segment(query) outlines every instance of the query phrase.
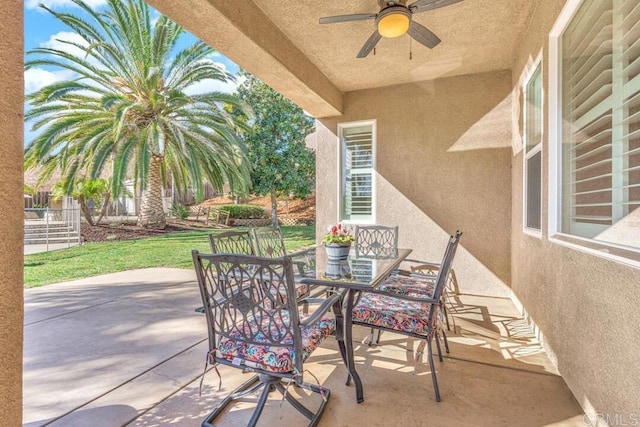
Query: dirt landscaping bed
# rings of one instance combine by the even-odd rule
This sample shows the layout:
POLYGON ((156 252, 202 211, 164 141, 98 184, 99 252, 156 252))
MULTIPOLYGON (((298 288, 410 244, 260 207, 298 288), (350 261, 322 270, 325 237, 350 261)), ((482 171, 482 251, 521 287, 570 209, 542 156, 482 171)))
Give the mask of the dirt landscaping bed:
POLYGON ((193 221, 185 221, 168 219, 166 228, 163 230, 155 230, 142 228, 137 226, 135 221, 104 223, 94 226, 83 223, 81 229, 81 234, 84 242, 122 241, 123 240, 134 240, 142 238, 158 236, 165 234, 193 230, 211 229, 204 224, 193 221))
MULTIPOLYGON (((283 225, 305 224, 307 225, 315 223, 315 195, 310 195, 306 200, 296 199, 278 201, 278 215, 283 225)), ((271 204, 271 200, 269 196, 254 196, 243 203, 264 207, 270 216, 271 204)), ((233 200, 226 197, 217 197, 215 198, 206 200, 199 206, 208 207, 214 207, 227 204, 233 204, 233 200)))
MULTIPOLYGON (((184 231, 209 229, 218 230, 212 222, 207 225, 203 216, 197 222, 194 217, 190 220, 180 220, 173 218, 167 218, 167 227, 163 230, 153 230, 136 227, 136 220, 105 222, 92 227, 83 222, 81 230, 82 238, 84 243, 94 242, 133 240, 184 231)), ((315 221, 315 195, 303 200, 279 201, 278 212, 280 223, 285 226, 313 225, 315 221)), ((257 220, 231 220, 229 225, 249 227, 268 226, 270 222, 269 218, 261 221, 257 220)), ((234 202, 228 198, 219 197, 207 200, 200 205, 204 207, 214 207, 224 204, 230 204, 234 202)), ((270 210, 270 197, 252 197, 248 203, 270 210)))

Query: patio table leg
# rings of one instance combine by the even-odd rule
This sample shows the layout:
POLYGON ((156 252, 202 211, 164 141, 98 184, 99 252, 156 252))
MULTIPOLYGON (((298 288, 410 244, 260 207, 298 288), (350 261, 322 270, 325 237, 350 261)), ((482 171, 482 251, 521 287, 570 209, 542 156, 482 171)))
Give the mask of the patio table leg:
POLYGON ((348 368, 348 360, 344 340, 344 318, 340 301, 333 306, 333 311, 336 318, 336 330, 335 334, 341 356, 346 367, 348 368))
MULTIPOLYGON (((352 329, 352 322, 354 298, 356 291, 349 289, 347 297, 347 301, 345 317, 345 342, 346 348, 348 369, 350 378, 353 379, 356 389, 356 397, 357 403, 361 403, 364 401, 363 392, 363 388, 361 380, 355 369, 355 359, 353 346, 352 329)), ((350 383, 349 378, 347 380, 347 386, 350 383)))

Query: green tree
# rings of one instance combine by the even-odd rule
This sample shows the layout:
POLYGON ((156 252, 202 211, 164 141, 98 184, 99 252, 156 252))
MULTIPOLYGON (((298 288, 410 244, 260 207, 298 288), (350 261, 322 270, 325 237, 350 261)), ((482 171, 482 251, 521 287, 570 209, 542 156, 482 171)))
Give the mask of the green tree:
POLYGON ((249 73, 242 71, 241 75, 246 79, 237 89, 237 96, 252 107, 254 119, 238 114, 251 124, 251 130, 242 135, 248 147, 252 169, 251 176, 253 192, 259 195, 270 195, 272 208, 272 225, 276 228, 278 224, 277 209, 277 197, 291 193, 297 197, 305 197, 311 193, 315 179, 315 153, 306 147, 305 139, 314 129, 314 119, 306 115, 302 109, 249 73))
POLYGON ((53 187, 52 196, 56 199, 60 199, 66 195, 69 195, 77 200, 83 215, 88 223, 92 226, 96 225, 101 221, 107 210, 111 197, 110 186, 108 181, 104 179, 86 179, 82 180, 74 180, 74 186, 69 193, 64 182, 60 181, 53 187), (97 211, 95 220, 89 206, 89 202, 93 202, 97 211))
POLYGON ((237 193, 246 193, 250 184, 250 168, 245 147, 237 131, 246 126, 225 111, 225 104, 250 116, 248 108, 234 96, 217 92, 189 95, 189 86, 208 79, 226 81, 233 78, 214 64, 210 57, 214 50, 200 41, 176 52, 176 43, 185 30, 162 15, 154 24, 148 5, 142 0, 108 0, 106 9, 96 12, 81 0, 72 0, 90 16, 88 20, 70 13, 58 13, 43 7, 82 38, 83 42, 61 41, 67 48, 40 47, 29 52, 25 68, 44 66, 70 71, 75 77, 52 84, 26 97, 31 106, 25 117, 39 134, 25 149, 25 168, 43 166, 42 182, 58 167, 62 173, 63 191, 70 194, 76 186, 76 181, 98 177, 106 166, 112 167, 111 192, 118 195, 126 177, 132 178, 143 192, 138 225, 151 228, 165 228, 165 217, 162 201, 162 189, 169 175, 180 192, 193 187, 197 200, 203 199, 205 181, 220 190, 227 181, 237 193))
POLYGON ((26 184, 23 184, 23 192, 24 194, 32 197, 36 195, 38 192, 37 187, 32 187, 26 184))

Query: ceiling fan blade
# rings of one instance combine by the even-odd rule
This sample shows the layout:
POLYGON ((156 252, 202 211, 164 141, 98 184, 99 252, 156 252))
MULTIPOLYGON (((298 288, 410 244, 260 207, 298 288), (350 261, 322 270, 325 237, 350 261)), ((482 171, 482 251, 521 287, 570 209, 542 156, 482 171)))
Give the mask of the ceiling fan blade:
POLYGON ((438 45, 441 41, 436 35, 425 27, 418 23, 414 21, 412 21, 409 28, 407 32, 413 39, 427 47, 431 49, 438 45))
POLYGON ((464 0, 418 0, 407 7, 414 13, 420 13, 448 6, 462 1, 464 0))
POLYGON ((349 15, 344 15, 320 18, 319 23, 322 24, 338 23, 345 22, 364 20, 375 19, 378 14, 353 14, 349 15))
POLYGON ((382 37, 377 30, 368 38, 364 45, 357 55, 357 58, 363 58, 367 56, 375 47, 382 37))

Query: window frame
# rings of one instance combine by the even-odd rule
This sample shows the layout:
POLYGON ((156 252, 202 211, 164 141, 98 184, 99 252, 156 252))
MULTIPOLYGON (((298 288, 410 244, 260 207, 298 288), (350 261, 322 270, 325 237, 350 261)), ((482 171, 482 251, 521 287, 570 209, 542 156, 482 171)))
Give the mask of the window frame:
POLYGON ((374 118, 370 120, 365 120, 339 123, 337 127, 337 151, 338 167, 336 168, 338 173, 337 186, 337 222, 341 222, 347 224, 375 224, 376 212, 376 194, 377 144, 377 122, 374 118), (344 219, 343 193, 345 174, 345 169, 346 147, 343 143, 343 130, 346 129, 361 126, 371 126, 372 132, 372 137, 371 146, 372 152, 371 185, 372 190, 371 199, 371 217, 367 219, 360 218, 354 219, 344 219))
POLYGON ((545 99, 542 53, 541 51, 534 61, 525 70, 521 78, 522 102, 522 112, 523 134, 522 138, 523 164, 523 172, 522 229, 524 233, 531 235, 535 237, 542 238, 543 196, 543 184, 542 179, 544 175, 544 169, 543 154, 544 156, 543 144, 545 133, 544 105, 545 99), (541 109, 540 126, 541 133, 539 143, 529 150, 527 149, 528 145, 528 130, 529 124, 527 118, 528 113, 527 90, 530 82, 538 71, 540 74, 541 109), (540 152, 540 228, 538 229, 527 226, 528 202, 528 160, 540 152))
POLYGON ((563 198, 562 188, 563 164, 562 151, 563 131, 562 66, 562 37, 585 0, 567 0, 549 33, 548 90, 549 101, 548 106, 548 142, 549 146, 548 165, 548 240, 552 243, 585 253, 603 258, 636 268, 640 268, 640 250, 630 247, 565 233, 561 231, 563 198))

